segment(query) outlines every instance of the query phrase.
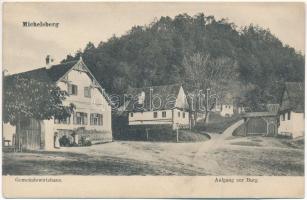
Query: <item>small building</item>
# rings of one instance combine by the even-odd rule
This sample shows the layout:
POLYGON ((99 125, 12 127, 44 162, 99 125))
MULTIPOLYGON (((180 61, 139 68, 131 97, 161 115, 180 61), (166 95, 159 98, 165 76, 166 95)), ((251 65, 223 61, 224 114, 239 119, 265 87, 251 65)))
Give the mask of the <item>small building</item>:
POLYGON ((245 112, 244 107, 238 104, 237 98, 233 97, 229 94, 227 94, 224 98, 220 99, 217 100, 216 103, 215 107, 211 110, 214 112, 218 113, 223 117, 230 117, 234 115, 235 114, 240 114, 245 112))
POLYGON ((63 101, 63 105, 75 104, 75 108, 74 112, 71 116, 64 120, 53 119, 40 121, 32 119, 28 119, 21 122, 19 130, 16 130, 16 139, 19 145, 21 145, 23 149, 38 150, 38 149, 49 150, 54 148, 54 143, 55 133, 57 133, 60 138, 64 137, 77 142, 84 138, 88 139, 93 143, 99 143, 112 141, 111 112, 111 103, 105 91, 90 71, 81 58, 77 60, 54 65, 50 63, 49 56, 46 59, 46 67, 45 67, 17 74, 20 76, 41 81, 43 83, 54 83, 64 91, 68 92, 67 98, 63 101))
POLYGON ((281 106, 279 113, 279 118, 280 124, 278 128, 278 133, 282 135, 285 134, 291 134, 293 138, 299 137, 300 136, 304 136, 304 84, 301 82, 287 82, 283 91, 281 106))
POLYGON ((183 88, 180 84, 175 84, 171 85, 155 86, 150 87, 138 88, 130 88, 127 93, 126 96, 129 102, 125 110, 128 112, 128 126, 135 126, 150 125, 151 127, 157 125, 170 125, 173 129, 180 128, 189 128, 190 126, 189 108, 187 98, 183 88))
POLYGON ((272 136, 276 136, 277 134, 278 120, 278 115, 279 105, 277 104, 268 104, 267 107, 267 111, 263 112, 251 112, 243 114, 244 123, 241 128, 243 133, 244 131, 244 135, 255 135, 272 136))

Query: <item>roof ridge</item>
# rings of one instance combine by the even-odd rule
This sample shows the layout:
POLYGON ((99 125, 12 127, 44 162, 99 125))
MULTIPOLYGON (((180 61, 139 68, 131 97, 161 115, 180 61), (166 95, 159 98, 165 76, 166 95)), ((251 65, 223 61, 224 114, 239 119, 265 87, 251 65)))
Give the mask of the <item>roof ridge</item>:
POLYGON ((79 60, 72 60, 74 61, 70 61, 56 64, 51 65, 49 69, 50 69, 55 66, 63 65, 68 64, 75 62, 77 63, 79 60))
POLYGON ((39 67, 41 68, 37 68, 27 71, 21 72, 13 74, 7 75, 7 77, 12 76, 19 75, 31 72, 43 69, 45 69, 45 67, 39 67))

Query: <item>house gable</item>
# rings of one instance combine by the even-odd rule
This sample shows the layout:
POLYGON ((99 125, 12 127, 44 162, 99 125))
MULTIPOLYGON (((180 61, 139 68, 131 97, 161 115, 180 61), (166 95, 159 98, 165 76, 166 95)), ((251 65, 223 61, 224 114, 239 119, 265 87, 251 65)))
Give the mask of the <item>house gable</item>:
POLYGON ((184 109, 188 109, 188 103, 186 95, 182 86, 181 86, 178 93, 175 106, 177 108, 184 109))
POLYGON ((112 103, 105 91, 99 83, 86 65, 83 61, 82 57, 80 57, 80 59, 71 66, 70 69, 69 69, 56 81, 57 83, 62 82, 69 83, 68 76, 68 74, 72 72, 72 71, 76 71, 82 73, 82 72, 86 74, 90 78, 91 82, 91 84, 89 85, 91 88, 95 88, 99 90, 99 91, 103 96, 106 100, 109 105, 112 105, 112 103))

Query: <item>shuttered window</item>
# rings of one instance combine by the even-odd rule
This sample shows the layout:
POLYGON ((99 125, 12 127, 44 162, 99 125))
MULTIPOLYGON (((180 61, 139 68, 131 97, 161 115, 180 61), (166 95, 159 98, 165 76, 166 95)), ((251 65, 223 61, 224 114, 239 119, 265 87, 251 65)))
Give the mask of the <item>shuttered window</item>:
POLYGON ((91 96, 91 91, 90 87, 84 87, 84 97, 90 98, 91 96))
POLYGON ((62 119, 60 120, 56 118, 54 119, 54 123, 57 124, 70 124, 70 117, 65 118, 67 119, 62 119))
POLYGON ((103 124, 103 115, 101 114, 95 113, 91 113, 90 116, 90 124, 93 125, 97 125, 102 126, 103 124))
POLYGON ((285 113, 283 113, 282 116, 282 121, 285 121, 285 113))
POLYGON ((162 113, 162 117, 165 118, 166 116, 166 111, 163 111, 162 113))
POLYGON ((77 112, 73 114, 74 118, 74 124, 83 125, 87 125, 88 118, 87 117, 87 113, 81 112, 77 112))
POLYGON ((291 118, 291 112, 289 110, 288 115, 288 120, 292 119, 291 118))
POLYGON ((77 85, 72 84, 68 84, 68 94, 71 95, 77 95, 78 91, 78 89, 77 85))
POLYGON ((154 112, 153 115, 154 118, 157 118, 158 114, 157 112, 154 112))

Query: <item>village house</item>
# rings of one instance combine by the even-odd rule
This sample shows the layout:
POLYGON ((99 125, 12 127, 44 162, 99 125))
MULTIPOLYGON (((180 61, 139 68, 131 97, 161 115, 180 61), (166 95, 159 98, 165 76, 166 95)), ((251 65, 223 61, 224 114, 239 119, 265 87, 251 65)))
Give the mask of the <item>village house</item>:
POLYGON ((140 88, 130 88, 127 93, 126 97, 129 103, 128 104, 126 110, 128 113, 128 122, 129 126, 156 125, 171 125, 173 129, 182 128, 190 128, 190 119, 188 110, 189 108, 188 104, 187 97, 182 86, 178 84, 174 84, 172 85, 154 86, 150 87, 140 88))
POLYGON ((300 136, 304 136, 304 84, 301 82, 286 82, 282 97, 281 105, 279 113, 279 118, 280 124, 278 128, 278 134, 282 134, 280 135, 287 134, 291 134, 293 138, 299 137, 300 136))
POLYGON ((111 103, 105 91, 90 71, 81 58, 79 60, 52 65, 49 55, 46 59, 46 67, 41 68, 26 72, 19 73, 20 76, 39 80, 43 82, 46 81, 50 81, 54 83, 63 90, 69 92, 67 98, 63 101, 63 105, 68 105, 72 103, 76 106, 74 112, 68 119, 62 120, 54 119, 39 121, 31 119, 25 124, 21 123, 21 129, 15 131, 19 142, 23 149, 31 149, 36 150, 40 149, 49 150, 54 148, 55 136, 56 132, 59 138, 65 137, 70 140, 74 140, 77 144, 84 139, 91 141, 92 144, 112 141, 111 114, 111 103))
POLYGON ((240 114, 245 112, 244 107, 239 105, 237 99, 233 97, 229 93, 227 94, 226 94, 224 98, 216 100, 216 103, 212 111, 218 113, 223 117, 230 117, 234 115, 235 114, 240 114))

